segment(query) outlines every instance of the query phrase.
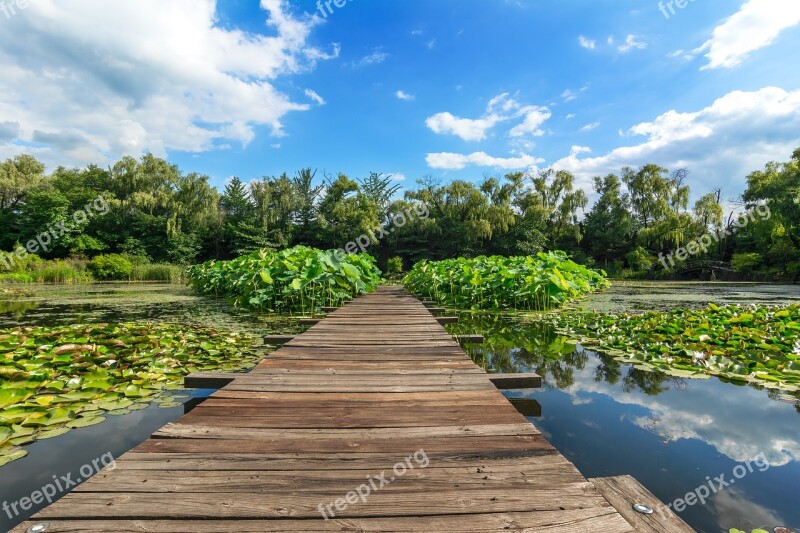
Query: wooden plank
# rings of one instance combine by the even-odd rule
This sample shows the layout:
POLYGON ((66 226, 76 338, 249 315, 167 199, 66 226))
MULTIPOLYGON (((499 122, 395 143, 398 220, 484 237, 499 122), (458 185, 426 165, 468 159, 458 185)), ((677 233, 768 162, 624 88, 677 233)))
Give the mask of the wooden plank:
POLYGON ((671 510, 631 476, 606 477, 589 479, 597 489, 638 532, 645 533, 691 533, 695 530, 690 527, 671 510), (653 510, 653 514, 643 514, 634 510, 633 504, 644 504, 653 510))
POLYGON ((262 338, 265 345, 282 345, 290 342, 295 339, 296 335, 266 335, 262 338))
MULTIPOLYGON (((339 532, 384 533, 389 531, 400 533, 442 533, 465 532, 484 533, 502 531, 512 532, 575 533, 630 533, 634 531, 612 508, 604 507, 547 511, 438 516, 418 516, 408 517, 400 521, 394 518, 361 518, 344 520, 313 521, 313 531, 321 533, 339 532)), ((171 531, 206 533, 216 532, 247 533, 284 532, 289 533, 308 533, 310 526, 307 521, 289 519, 261 520, 89 520, 82 518, 78 520, 50 521, 47 533, 84 533, 88 531, 99 533, 127 533, 133 531, 160 533, 171 531)), ((28 522, 11 531, 15 533, 22 533, 37 522, 28 522)))
POLYGON ((441 325, 450 324, 454 324, 458 322, 459 321, 458 317, 439 317, 435 320, 441 325))
POLYGON ((540 388, 542 385, 542 378, 538 374, 532 373, 511 373, 507 374, 493 374, 489 376, 490 381, 500 390, 522 389, 533 388, 540 388))
POLYGON ((184 377, 184 387, 188 389, 221 389, 228 385, 235 380, 237 376, 233 373, 190 373, 184 377))
POLYGON ((455 340, 460 343, 467 344, 484 344, 485 340, 483 335, 474 334, 476 335, 460 335, 455 337, 455 340))

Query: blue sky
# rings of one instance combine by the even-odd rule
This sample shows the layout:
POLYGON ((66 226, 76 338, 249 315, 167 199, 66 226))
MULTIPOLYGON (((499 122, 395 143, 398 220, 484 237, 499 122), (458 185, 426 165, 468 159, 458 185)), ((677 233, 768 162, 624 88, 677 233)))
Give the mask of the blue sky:
POLYGON ((246 180, 307 167, 361 178, 371 171, 395 174, 407 188, 422 176, 479 181, 483 176, 554 167, 570 170, 587 189, 593 176, 648 162, 690 169, 694 197, 720 186, 728 199, 742 192, 745 175, 772 160, 787 160, 800 143, 800 76, 795 59, 800 49, 800 7, 795 0, 686 0, 685 8, 649 0, 426 0, 350 0, 322 14, 316 2, 269 0, 119 0, 113 3, 96 0, 30 0, 29 7, 0 15, 0 133, 0 158, 26 151, 53 165, 107 164, 126 154, 156 153, 188 171, 206 172, 217 186, 234 174, 246 180))

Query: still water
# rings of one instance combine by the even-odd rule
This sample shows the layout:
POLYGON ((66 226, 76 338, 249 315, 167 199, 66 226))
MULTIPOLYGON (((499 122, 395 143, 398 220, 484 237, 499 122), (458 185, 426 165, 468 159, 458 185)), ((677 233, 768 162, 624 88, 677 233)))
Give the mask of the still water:
MULTIPOLYGON (((535 372, 544 377, 544 388, 534 391, 520 391, 509 394, 511 398, 530 398, 539 404, 527 418, 588 478, 631 474, 666 504, 695 491, 703 495, 710 480, 714 488, 705 504, 691 505, 678 514, 697 531, 718 533, 734 527, 748 532, 759 527, 771 532, 778 526, 800 529, 800 397, 717 380, 686 380, 636 369, 582 347, 567 356, 557 353, 559 335, 549 326, 531 317, 461 313, 459 324, 451 328, 455 334, 478 333, 485 335, 486 344, 467 349, 477 363, 494 372, 535 372)), ((800 301, 800 287, 750 286, 705 286, 697 284, 619 284, 603 295, 596 295, 576 307, 613 311, 705 306, 710 301, 721 303, 771 303, 800 301)))
MULTIPOLYGON (((573 462, 587 478, 631 474, 664 502, 671 502, 722 476, 727 484, 705 501, 688 507, 679 515, 698 531, 718 533, 733 527, 748 531, 759 526, 769 531, 778 526, 800 528, 800 404, 799 398, 713 379, 701 381, 678 379, 633 368, 581 347, 569 355, 558 354, 552 347, 558 336, 552 328, 529 316, 461 313, 461 320, 452 333, 481 333, 488 342, 469 350, 475 362, 494 372, 535 371, 545 378, 542 390, 513 392, 508 397, 533 399, 524 403, 530 419, 560 452, 573 462), (752 466, 740 479, 738 466, 750 461, 752 466)), ((183 287, 156 285, 94 285, 73 287, 23 287, 24 294, 0 296, 0 327, 105 322, 145 321, 193 323, 258 333, 297 333, 296 320, 256 316, 229 308, 225 302, 196 297, 183 287)), ((77 429, 59 437, 30 445, 27 457, 0 468, 0 503, 15 501, 50 482, 53 475, 79 477, 81 466, 110 453, 116 458, 145 440, 158 428, 181 417, 187 406, 164 409, 153 406, 88 428, 77 429)), ((721 303, 771 303, 800 301, 800 288, 750 285, 652 284, 615 284, 611 290, 583 301, 576 306, 614 312, 703 306, 710 301, 721 303)), ((36 510, 10 518, 0 512, 0 531, 4 531, 36 510)), ((179 391, 180 402, 208 395, 209 391, 179 391)))

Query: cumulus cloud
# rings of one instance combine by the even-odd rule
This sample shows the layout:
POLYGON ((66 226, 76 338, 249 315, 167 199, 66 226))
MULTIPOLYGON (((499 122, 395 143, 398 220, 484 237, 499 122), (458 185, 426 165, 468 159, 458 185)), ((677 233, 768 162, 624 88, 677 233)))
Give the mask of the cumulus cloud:
POLYGON ((481 141, 487 138, 488 132, 498 124, 502 122, 521 119, 521 123, 513 127, 509 132, 509 136, 513 138, 522 137, 526 135, 541 136, 545 132, 540 128, 552 115, 548 107, 521 104, 507 93, 503 93, 490 100, 482 117, 475 119, 471 119, 458 117, 449 112, 438 113, 426 119, 426 124, 434 133, 455 135, 466 141, 481 141))
POLYGON ((714 29, 712 37, 687 56, 692 57, 704 52, 709 61, 702 69, 732 68, 739 65, 753 52, 770 45, 785 30, 800 24, 800 3, 795 0, 748 0, 740 10, 714 29))
POLYGON ((800 90, 790 92, 776 87, 768 87, 754 92, 735 91, 721 97, 704 109, 694 112, 667 111, 652 121, 638 124, 628 130, 629 136, 645 138, 640 144, 616 148, 602 156, 583 158, 574 153, 554 163, 554 167, 569 170, 590 190, 591 177, 619 171, 624 166, 636 167, 653 161, 671 169, 686 167, 692 172, 693 190, 705 191, 719 186, 728 191, 740 190, 744 185, 745 176, 771 160, 786 161, 800 144, 800 90))
POLYGON ((303 72, 338 54, 337 45, 329 52, 308 45, 308 37, 319 19, 293 14, 286 0, 260 0, 266 25, 264 34, 217 26, 216 0, 117 0, 113 2, 74 0, 66 4, 52 0, 36 0, 21 14, 5 22, 0 38, 0 117, 7 121, 0 134, 0 156, 10 156, 24 149, 52 164, 101 163, 124 154, 137 155, 148 151, 163 156, 169 151, 203 152, 237 142, 245 145, 254 139, 257 126, 268 126, 277 137, 283 134, 281 119, 289 112, 309 109, 274 87, 273 81, 284 75, 303 72), (31 142, 40 143, 35 149, 28 148, 31 142))
POLYGON ((514 169, 529 168, 543 162, 545 160, 528 155, 521 155, 517 157, 504 158, 491 156, 483 152, 476 152, 471 154, 445 153, 432 153, 428 154, 426 160, 429 167, 436 169, 442 169, 459 170, 470 166, 489 167, 505 169, 514 169))

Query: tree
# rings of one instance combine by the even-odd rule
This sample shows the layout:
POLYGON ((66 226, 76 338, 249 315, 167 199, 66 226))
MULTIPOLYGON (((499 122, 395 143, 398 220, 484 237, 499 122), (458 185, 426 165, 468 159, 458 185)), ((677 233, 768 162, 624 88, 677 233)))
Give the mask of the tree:
POLYGON ((622 192, 622 183, 618 176, 610 174, 603 178, 599 177, 594 178, 595 191, 599 194, 599 198, 586 217, 584 224, 584 236, 583 243, 584 249, 596 259, 608 266, 609 261, 620 260, 629 252, 634 228, 633 221, 629 212, 630 207, 628 195, 622 192))

